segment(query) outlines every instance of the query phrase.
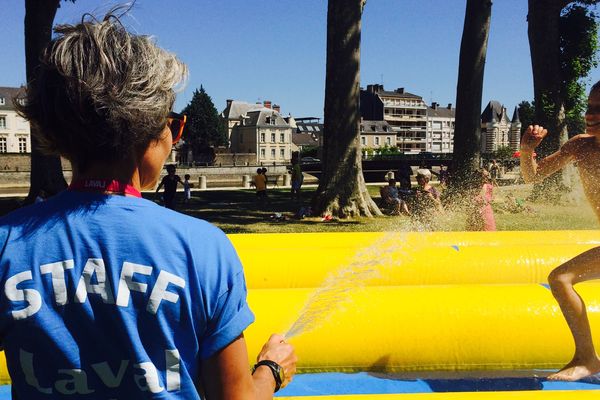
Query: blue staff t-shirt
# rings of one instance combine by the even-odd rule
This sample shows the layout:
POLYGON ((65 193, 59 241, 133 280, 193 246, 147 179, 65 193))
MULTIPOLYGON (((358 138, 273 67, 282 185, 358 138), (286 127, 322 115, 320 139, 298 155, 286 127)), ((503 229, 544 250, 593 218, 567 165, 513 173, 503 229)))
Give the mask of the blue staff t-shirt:
POLYGON ((21 399, 200 399, 197 389, 200 362, 227 346, 255 319, 246 302, 246 286, 242 268, 234 249, 222 231, 206 222, 186 216, 139 198, 70 191, 66 191, 44 202, 14 212, 0 220, 0 340, 5 352, 15 397, 21 399))

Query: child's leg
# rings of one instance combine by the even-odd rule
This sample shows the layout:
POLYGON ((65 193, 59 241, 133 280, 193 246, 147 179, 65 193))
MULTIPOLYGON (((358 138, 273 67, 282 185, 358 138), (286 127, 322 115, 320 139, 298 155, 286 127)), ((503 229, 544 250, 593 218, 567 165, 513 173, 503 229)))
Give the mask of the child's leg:
POLYGON ((559 304, 574 339, 576 349, 573 359, 557 373, 550 375, 548 379, 575 381, 600 372, 600 360, 595 351, 591 331, 584 301, 574 289, 573 284, 600 278, 600 247, 596 247, 581 254, 558 267, 550 274, 549 281, 553 294, 559 304))

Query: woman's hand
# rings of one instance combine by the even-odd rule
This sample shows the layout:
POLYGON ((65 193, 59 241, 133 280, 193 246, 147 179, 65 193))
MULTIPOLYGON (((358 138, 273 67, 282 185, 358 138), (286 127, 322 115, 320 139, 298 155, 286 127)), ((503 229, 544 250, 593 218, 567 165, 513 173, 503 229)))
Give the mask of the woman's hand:
POLYGON ((533 152, 538 145, 539 145, 546 135, 547 135, 548 131, 541 126, 537 125, 530 125, 524 133, 521 142, 521 152, 533 152))
POLYGON ((273 334, 264 345, 257 357, 257 362, 264 360, 270 360, 275 362, 283 368, 284 374, 284 380, 281 386, 283 388, 291 381, 296 372, 296 367, 297 357, 291 344, 285 342, 285 339, 283 335, 273 334))

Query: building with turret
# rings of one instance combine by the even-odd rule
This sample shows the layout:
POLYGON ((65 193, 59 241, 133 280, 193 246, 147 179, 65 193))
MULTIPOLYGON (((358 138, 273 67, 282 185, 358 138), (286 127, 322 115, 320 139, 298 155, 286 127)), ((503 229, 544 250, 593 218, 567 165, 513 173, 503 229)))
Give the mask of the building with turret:
POLYGON ((497 101, 491 100, 481 115, 481 152, 485 154, 492 153, 502 147, 508 147, 513 151, 519 151, 521 124, 518 113, 518 107, 515 108, 512 118, 508 118, 507 109, 497 101))

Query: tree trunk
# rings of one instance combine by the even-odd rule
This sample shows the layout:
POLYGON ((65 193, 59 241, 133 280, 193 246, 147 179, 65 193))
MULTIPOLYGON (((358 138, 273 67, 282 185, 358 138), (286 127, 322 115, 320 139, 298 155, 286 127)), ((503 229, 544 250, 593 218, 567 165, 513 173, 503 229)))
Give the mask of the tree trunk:
POLYGON ((361 166, 359 97, 360 91, 360 60, 361 16, 366 0, 328 0, 326 80, 325 90, 324 121, 325 126, 323 172, 313 202, 313 210, 320 215, 327 214, 344 218, 345 217, 382 215, 379 209, 370 196, 366 188, 361 166))
MULTIPOLYGON (((60 0, 25 0, 26 11, 24 25, 25 39, 26 71, 27 81, 31 82, 35 76, 35 71, 39 63, 41 53, 51 39, 51 29, 60 0)), ((49 195, 55 194, 67 187, 62 171, 60 157, 44 155, 40 152, 38 142, 36 138, 36 127, 31 125, 31 166, 30 189, 25 203, 32 203, 42 189, 49 195)))
POLYGON ((481 110, 484 73, 490 25, 492 4, 491 0, 467 0, 463 33, 461 42, 457 88, 456 113, 451 187, 460 192, 464 189, 462 185, 480 165, 481 151, 481 110))
MULTIPOLYGON (((570 2, 563 0, 528 0, 528 36, 529 40, 533 75, 535 108, 535 123, 548 129, 548 135, 536 150, 537 158, 542 158, 558 150, 568 138, 565 120, 565 104, 562 89, 562 80, 560 46, 560 33, 559 24, 561 10, 570 2)), ((556 194, 562 192, 562 173, 559 171, 535 187, 531 197, 538 198, 554 198, 556 194)))

